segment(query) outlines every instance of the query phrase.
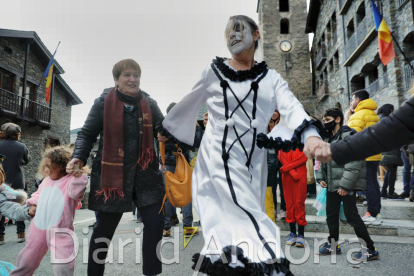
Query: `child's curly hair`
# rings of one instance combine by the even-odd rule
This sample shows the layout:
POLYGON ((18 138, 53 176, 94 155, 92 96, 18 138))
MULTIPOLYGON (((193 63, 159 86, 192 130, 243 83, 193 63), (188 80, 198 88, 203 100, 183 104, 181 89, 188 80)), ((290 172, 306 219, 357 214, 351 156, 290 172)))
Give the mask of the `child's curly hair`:
POLYGON ((69 162, 70 162, 72 153, 66 148, 61 146, 60 146, 52 148, 48 149, 47 149, 43 155, 43 159, 48 157, 51 161, 51 165, 58 169, 65 175, 67 174, 66 171, 66 167, 69 162))

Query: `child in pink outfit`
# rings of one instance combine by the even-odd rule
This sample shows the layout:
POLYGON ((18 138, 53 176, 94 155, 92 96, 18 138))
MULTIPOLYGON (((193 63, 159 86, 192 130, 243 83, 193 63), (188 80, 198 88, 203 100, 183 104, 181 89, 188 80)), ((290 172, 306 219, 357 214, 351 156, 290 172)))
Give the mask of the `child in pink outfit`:
POLYGON ((74 228, 73 223, 76 209, 84 195, 87 183, 87 177, 79 171, 76 177, 70 175, 66 175, 66 166, 70 159, 71 153, 61 146, 50 150, 44 154, 43 163, 45 174, 49 176, 44 179, 37 192, 35 192, 27 202, 31 209, 35 211, 35 216, 31 223, 28 231, 26 245, 18 255, 17 264, 17 268, 11 272, 10 276, 25 276, 32 275, 39 266, 43 258, 49 249, 51 250, 51 257, 54 274, 59 276, 66 275, 74 275, 75 253, 74 241, 70 233, 73 233, 74 228))

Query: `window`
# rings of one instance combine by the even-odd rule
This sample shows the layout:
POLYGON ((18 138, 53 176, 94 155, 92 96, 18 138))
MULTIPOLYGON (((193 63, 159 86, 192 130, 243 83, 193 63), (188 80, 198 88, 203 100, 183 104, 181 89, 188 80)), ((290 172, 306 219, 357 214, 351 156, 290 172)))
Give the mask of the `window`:
POLYGON ((354 19, 351 19, 347 26, 347 40, 349 40, 351 38, 355 31, 354 23, 354 19))
POLYGON ((335 74, 339 69, 339 57, 338 50, 334 55, 333 60, 333 64, 335 74))
POLYGON ((334 72, 334 64, 333 57, 329 62, 329 72, 332 73, 334 72))
POLYGON ((364 77, 358 76, 356 76, 352 78, 350 82, 352 92, 357 92, 355 91, 361 90, 365 88, 365 82, 364 77))
POLYGON ((356 22, 358 27, 361 24, 364 19, 366 14, 365 9, 365 4, 366 3, 362 2, 357 11, 356 16, 356 22))
POLYGON ((377 68, 373 68, 373 70, 371 71, 369 71, 368 76, 368 80, 369 84, 371 84, 377 81, 378 79, 378 72, 377 68))
MULTIPOLYGON (((35 89, 35 85, 28 82, 26 82, 26 89, 25 98, 33 101, 35 100, 34 93, 35 89)), ((21 81, 19 87, 19 96, 22 97, 23 97, 23 81, 21 81)))
POLYGON ((28 118, 30 118, 34 119, 35 111, 35 102, 34 104, 35 99, 34 90, 35 92, 35 87, 34 85, 27 82, 26 83, 26 92, 23 99, 23 81, 21 81, 19 87, 19 96, 22 97, 21 102, 21 107, 22 115, 28 118))
POLYGON ((287 0, 280 0, 279 3, 279 11, 282 12, 289 12, 289 1, 287 0))
POLYGON ((11 92, 13 91, 13 82, 14 78, 13 75, 10 74, 4 71, 0 71, 0 88, 11 92))
POLYGON ((286 18, 285 18, 281 20, 280 27, 280 33, 283 34, 289 34, 289 20, 286 18))
POLYGON ((326 44, 325 33, 323 33, 321 37, 320 44, 320 49, 322 49, 324 51, 327 49, 325 48, 326 44))
POLYGON ((328 22, 328 23, 326 27, 326 34, 327 42, 328 46, 330 46, 331 38, 331 22, 328 22))
POLYGON ((9 54, 12 54, 12 49, 6 46, 4 46, 4 51, 9 54))
POLYGON ((336 13, 334 12, 331 18, 331 27, 332 31, 333 43, 336 43, 337 39, 337 26, 336 13))
POLYGON ((55 147, 60 146, 60 140, 58 139, 52 138, 48 138, 46 139, 45 140, 45 148, 51 148, 55 147))

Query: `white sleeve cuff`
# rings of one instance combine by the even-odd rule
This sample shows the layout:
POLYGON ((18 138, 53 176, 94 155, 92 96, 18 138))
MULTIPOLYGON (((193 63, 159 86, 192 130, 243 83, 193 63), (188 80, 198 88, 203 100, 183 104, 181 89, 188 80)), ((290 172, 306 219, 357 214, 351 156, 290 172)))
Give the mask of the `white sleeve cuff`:
POLYGON ((304 145, 306 141, 309 137, 317 137, 321 139, 321 138, 318 132, 316 127, 312 125, 308 127, 302 132, 301 139, 301 141, 304 145))

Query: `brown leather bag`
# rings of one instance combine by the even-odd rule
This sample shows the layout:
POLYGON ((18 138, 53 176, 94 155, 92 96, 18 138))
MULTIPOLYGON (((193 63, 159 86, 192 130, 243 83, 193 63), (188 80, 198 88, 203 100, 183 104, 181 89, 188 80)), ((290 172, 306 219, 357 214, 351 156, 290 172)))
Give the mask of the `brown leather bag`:
POLYGON ((160 152, 165 178, 165 186, 166 194, 163 201, 162 207, 160 211, 163 210, 166 198, 168 198, 170 204, 176 207, 185 207, 192 201, 191 188, 192 169, 185 158, 180 148, 176 145, 178 151, 173 153, 176 157, 176 165, 175 172, 173 173, 165 170, 165 143, 161 142, 159 144, 160 148, 160 152))

